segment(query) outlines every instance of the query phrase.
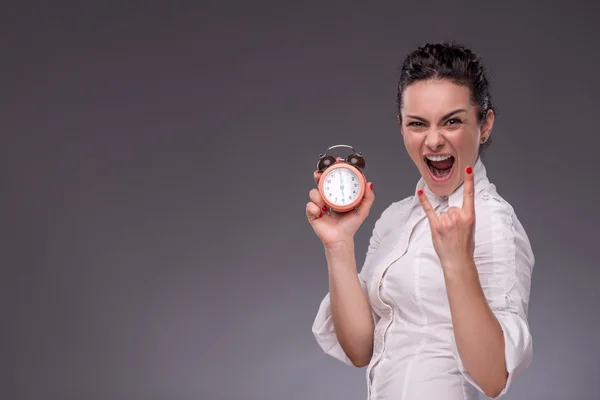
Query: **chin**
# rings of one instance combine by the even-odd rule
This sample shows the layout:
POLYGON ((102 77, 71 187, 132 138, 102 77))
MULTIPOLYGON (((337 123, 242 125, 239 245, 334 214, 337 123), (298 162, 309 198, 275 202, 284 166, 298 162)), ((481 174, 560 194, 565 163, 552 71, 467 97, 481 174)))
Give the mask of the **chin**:
POLYGON ((427 184, 429 188, 432 192, 438 196, 450 196, 454 191, 454 185, 450 186, 448 185, 444 185, 442 186, 430 181, 431 180, 427 180, 427 184))

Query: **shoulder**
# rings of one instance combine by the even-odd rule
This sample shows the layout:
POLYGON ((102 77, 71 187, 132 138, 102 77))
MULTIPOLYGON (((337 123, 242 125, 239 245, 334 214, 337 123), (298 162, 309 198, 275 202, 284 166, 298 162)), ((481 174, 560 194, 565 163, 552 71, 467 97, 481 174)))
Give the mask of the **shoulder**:
POLYGON ((478 194, 475 207, 476 213, 476 219, 480 222, 477 227, 483 229, 493 229, 497 234, 501 234, 509 238, 518 235, 527 237, 525 230, 520 221, 516 213, 514 208, 509 201, 499 194, 494 184, 490 183, 478 194))
POLYGON ((517 215, 513 206, 497 192, 495 185, 491 184, 480 192, 476 200, 475 239, 474 259, 479 275, 481 284, 488 299, 497 299, 500 303, 495 303, 497 307, 519 301, 527 315, 533 271, 536 260, 528 236, 517 215))
POLYGON ((494 184, 490 183, 478 194, 475 205, 476 219, 481 222, 478 227, 485 229, 502 229, 509 230, 512 226, 512 221, 516 216, 514 209, 508 201, 498 193, 494 184))
MULTIPOLYGON (((476 245, 476 258, 481 261, 489 260, 498 267, 503 265, 511 270, 513 280, 521 270, 531 270, 536 262, 529 238, 511 203, 499 194, 494 184, 490 184, 480 192, 476 201, 476 227, 475 231, 476 245)), ((505 284, 511 284, 510 278, 505 284)))

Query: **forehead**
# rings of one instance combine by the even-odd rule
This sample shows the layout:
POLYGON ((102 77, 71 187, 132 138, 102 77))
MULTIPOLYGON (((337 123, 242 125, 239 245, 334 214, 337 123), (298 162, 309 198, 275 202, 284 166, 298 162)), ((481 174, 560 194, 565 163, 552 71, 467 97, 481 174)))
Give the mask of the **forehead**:
POLYGON ((403 94, 402 108, 403 114, 434 114, 447 112, 453 109, 462 108, 469 110, 471 106, 470 91, 467 86, 456 84, 447 80, 425 80, 415 82, 406 87, 403 94))

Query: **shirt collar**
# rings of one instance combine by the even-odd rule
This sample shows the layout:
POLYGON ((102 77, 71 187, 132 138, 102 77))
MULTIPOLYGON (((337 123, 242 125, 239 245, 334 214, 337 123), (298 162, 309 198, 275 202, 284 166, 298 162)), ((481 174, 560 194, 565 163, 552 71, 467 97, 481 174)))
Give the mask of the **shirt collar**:
MULTIPOLYGON (((433 193, 427 185, 422 177, 421 177, 416 186, 415 191, 414 202, 415 204, 420 203, 417 193, 419 189, 423 189, 430 203, 435 210, 443 201, 448 200, 448 207, 462 207, 463 201, 463 189, 464 183, 461 183, 454 192, 447 196, 439 196, 433 193)), ((475 195, 477 195, 489 182, 486 169, 480 157, 478 157, 473 168, 474 177, 475 195)))

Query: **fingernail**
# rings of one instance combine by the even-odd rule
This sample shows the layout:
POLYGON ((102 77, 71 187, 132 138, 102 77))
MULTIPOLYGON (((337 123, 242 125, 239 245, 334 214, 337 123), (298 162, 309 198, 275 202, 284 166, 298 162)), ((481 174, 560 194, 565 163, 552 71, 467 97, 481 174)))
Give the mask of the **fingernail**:
POLYGON ((327 210, 327 206, 323 206, 322 209, 325 213, 327 210))
POLYGON ((471 174, 472 173, 472 169, 470 166, 466 168, 466 170, 467 174, 471 174))
POLYGON ((373 187, 373 183, 370 183, 370 188, 372 191, 373 187))
POLYGON ((423 194, 423 190, 421 189, 418 190, 418 195, 422 195, 423 194))
POLYGON ((321 218, 323 214, 322 212, 320 213, 318 218, 321 218))

